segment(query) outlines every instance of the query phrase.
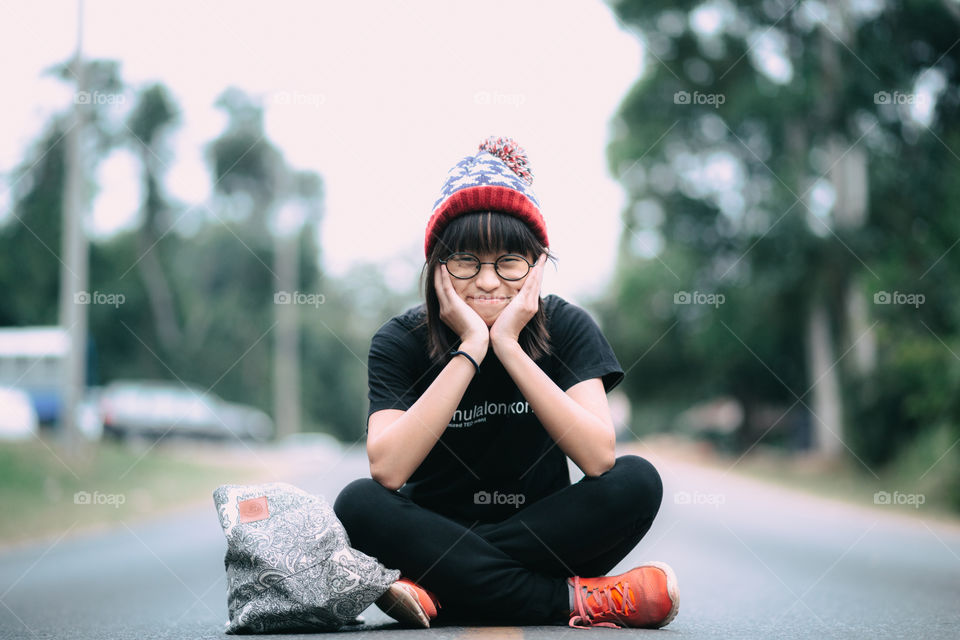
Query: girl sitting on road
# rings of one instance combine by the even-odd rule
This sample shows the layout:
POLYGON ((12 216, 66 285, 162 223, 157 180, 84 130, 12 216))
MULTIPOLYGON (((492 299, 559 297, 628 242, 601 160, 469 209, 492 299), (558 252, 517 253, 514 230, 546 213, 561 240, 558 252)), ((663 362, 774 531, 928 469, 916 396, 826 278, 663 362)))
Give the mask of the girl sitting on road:
POLYGON ((445 624, 663 627, 673 619, 678 609, 677 583, 672 569, 664 563, 647 563, 615 576, 604 575, 629 554, 651 527, 663 497, 660 475, 646 459, 631 455, 616 456, 614 427, 605 395, 625 377, 608 341, 587 312, 555 295, 540 297, 543 268, 550 255, 544 219, 530 186, 532 178, 524 152, 511 140, 490 138, 450 170, 425 231, 425 303, 390 319, 373 335, 369 353, 369 400, 367 448, 372 478, 353 480, 337 497, 334 507, 354 546, 404 575, 376 604, 398 621, 428 627, 431 620, 445 624), (570 484, 567 456, 586 474, 578 483, 570 484))

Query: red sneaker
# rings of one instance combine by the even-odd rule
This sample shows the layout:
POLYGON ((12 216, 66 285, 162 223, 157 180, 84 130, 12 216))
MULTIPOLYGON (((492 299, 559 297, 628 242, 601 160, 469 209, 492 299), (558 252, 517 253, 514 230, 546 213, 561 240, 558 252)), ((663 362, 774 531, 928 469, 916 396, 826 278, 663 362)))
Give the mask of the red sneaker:
POLYGON ((385 613, 398 622, 404 623, 429 629, 431 619, 437 618, 437 609, 441 607, 435 596, 409 579, 402 578, 395 582, 374 603, 385 613))
POLYGON ((575 589, 574 609, 570 615, 569 626, 584 629, 594 626, 619 628, 624 627, 658 628, 666 625, 676 617, 679 604, 677 580, 673 571, 666 563, 652 562, 637 567, 623 574, 590 578, 572 577, 567 580, 575 589))

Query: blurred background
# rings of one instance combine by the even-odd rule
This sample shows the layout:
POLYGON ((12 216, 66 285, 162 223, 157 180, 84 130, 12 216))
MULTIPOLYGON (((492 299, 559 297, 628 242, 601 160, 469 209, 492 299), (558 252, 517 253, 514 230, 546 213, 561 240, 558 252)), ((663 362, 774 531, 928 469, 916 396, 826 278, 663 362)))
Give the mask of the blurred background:
POLYGON ((60 507, 94 488, 136 495, 140 511, 157 509, 229 473, 234 480, 276 472, 276 463, 251 466, 245 456, 306 446, 361 450, 366 416, 366 355, 370 337, 385 320, 422 300, 418 290, 426 221, 446 170, 489 135, 510 135, 527 149, 559 267, 545 274, 544 288, 588 309, 603 329, 628 375, 610 397, 621 440, 659 443, 792 483, 836 492, 895 487, 947 512, 960 510, 960 280, 960 179, 960 1, 946 0, 512 2, 468 3, 142 2, 5 3, 0 10, 4 108, 0 139, 0 497, 22 519, 0 526, 0 540, 55 528, 60 507))

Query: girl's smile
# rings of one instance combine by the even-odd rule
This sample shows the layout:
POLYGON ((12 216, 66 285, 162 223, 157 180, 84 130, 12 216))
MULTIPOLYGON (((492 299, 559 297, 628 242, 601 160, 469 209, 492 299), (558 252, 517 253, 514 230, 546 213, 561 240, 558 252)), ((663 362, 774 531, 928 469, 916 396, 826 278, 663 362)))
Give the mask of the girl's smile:
POLYGON ((483 297, 467 296, 467 300, 480 304, 493 305, 503 303, 509 301, 509 298, 505 297, 483 297))

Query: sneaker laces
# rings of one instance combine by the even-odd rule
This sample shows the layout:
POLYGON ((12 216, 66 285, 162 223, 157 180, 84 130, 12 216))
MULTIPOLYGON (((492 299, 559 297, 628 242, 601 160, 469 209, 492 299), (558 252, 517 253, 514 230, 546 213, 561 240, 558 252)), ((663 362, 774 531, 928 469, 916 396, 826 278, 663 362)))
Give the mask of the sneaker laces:
POLYGON ((612 622, 594 622, 595 618, 609 612, 619 617, 626 617, 637 611, 636 603, 628 596, 633 594, 629 585, 620 580, 615 583, 591 588, 581 585, 579 576, 574 576, 573 583, 575 594, 575 615, 570 616, 569 627, 586 629, 592 626, 615 628, 623 628, 623 626, 612 622), (595 607, 590 604, 591 596, 599 606, 595 607), (620 596, 618 605, 614 595, 620 596), (580 626, 577 622, 584 623, 589 626, 580 626))

